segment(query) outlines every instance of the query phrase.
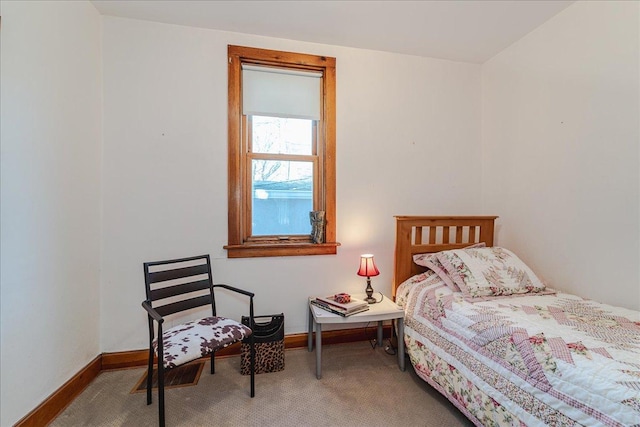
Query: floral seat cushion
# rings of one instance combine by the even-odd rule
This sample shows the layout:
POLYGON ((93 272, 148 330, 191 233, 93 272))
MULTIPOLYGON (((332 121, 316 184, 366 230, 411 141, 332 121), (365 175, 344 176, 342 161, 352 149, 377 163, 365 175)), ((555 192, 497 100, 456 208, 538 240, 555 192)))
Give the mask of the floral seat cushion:
MULTIPOLYGON (((170 328, 163 333, 164 354, 164 368, 172 368, 207 355, 250 336, 252 332, 250 328, 233 320, 221 317, 206 317, 170 328)), ((152 344, 157 354, 158 348, 157 339, 152 344)))

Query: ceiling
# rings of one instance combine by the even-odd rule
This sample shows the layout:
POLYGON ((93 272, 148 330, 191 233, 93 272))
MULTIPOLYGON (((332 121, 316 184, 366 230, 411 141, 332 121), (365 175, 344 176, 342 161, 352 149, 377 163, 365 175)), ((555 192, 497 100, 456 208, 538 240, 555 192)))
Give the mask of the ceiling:
POLYGON ((173 0, 158 1, 144 0, 92 0, 100 14, 167 23, 327 44, 377 50, 475 63, 482 63, 513 43, 570 5, 574 1, 554 0, 459 0, 435 1, 207 1, 173 0))

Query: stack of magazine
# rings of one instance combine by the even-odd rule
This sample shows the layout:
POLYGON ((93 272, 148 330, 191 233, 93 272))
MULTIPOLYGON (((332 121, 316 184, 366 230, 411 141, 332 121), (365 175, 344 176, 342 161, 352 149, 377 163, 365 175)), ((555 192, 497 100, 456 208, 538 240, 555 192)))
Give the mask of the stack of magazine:
POLYGON ((358 313, 369 310, 369 305, 366 301, 353 298, 347 303, 341 303, 336 301, 335 296, 322 297, 317 297, 311 300, 312 304, 330 312, 346 317, 358 313))

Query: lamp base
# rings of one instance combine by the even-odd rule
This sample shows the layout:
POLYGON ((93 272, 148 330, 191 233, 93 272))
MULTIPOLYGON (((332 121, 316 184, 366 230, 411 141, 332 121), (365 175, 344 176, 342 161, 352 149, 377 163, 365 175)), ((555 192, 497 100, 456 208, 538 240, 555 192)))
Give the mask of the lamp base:
POLYGON ((371 286, 371 281, 369 276, 367 276, 367 285, 365 290, 366 294, 366 296, 365 301, 369 304, 373 304, 377 302, 372 296, 373 292, 373 288, 371 286))

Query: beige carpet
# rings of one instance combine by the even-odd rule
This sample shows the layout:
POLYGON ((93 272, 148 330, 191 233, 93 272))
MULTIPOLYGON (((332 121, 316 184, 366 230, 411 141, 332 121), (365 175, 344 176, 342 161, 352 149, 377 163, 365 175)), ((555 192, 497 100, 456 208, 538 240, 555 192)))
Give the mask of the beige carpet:
MULTIPOLYGON (((472 426, 450 403, 417 377, 407 359, 407 369, 404 373, 398 369, 396 356, 387 355, 382 348, 372 349, 368 341, 323 347, 323 379, 315 379, 315 352, 310 353, 305 349, 286 350, 284 371, 256 375, 256 398, 249 398, 249 377, 239 374, 239 356, 216 360, 216 375, 210 375, 208 361, 197 386, 166 390, 166 416, 168 426, 361 426, 365 427, 388 426, 472 426)), ((152 405, 146 406, 145 394, 129 394, 144 371, 143 367, 102 373, 94 381, 51 425, 58 426, 157 426, 157 395, 154 390, 152 405)))

